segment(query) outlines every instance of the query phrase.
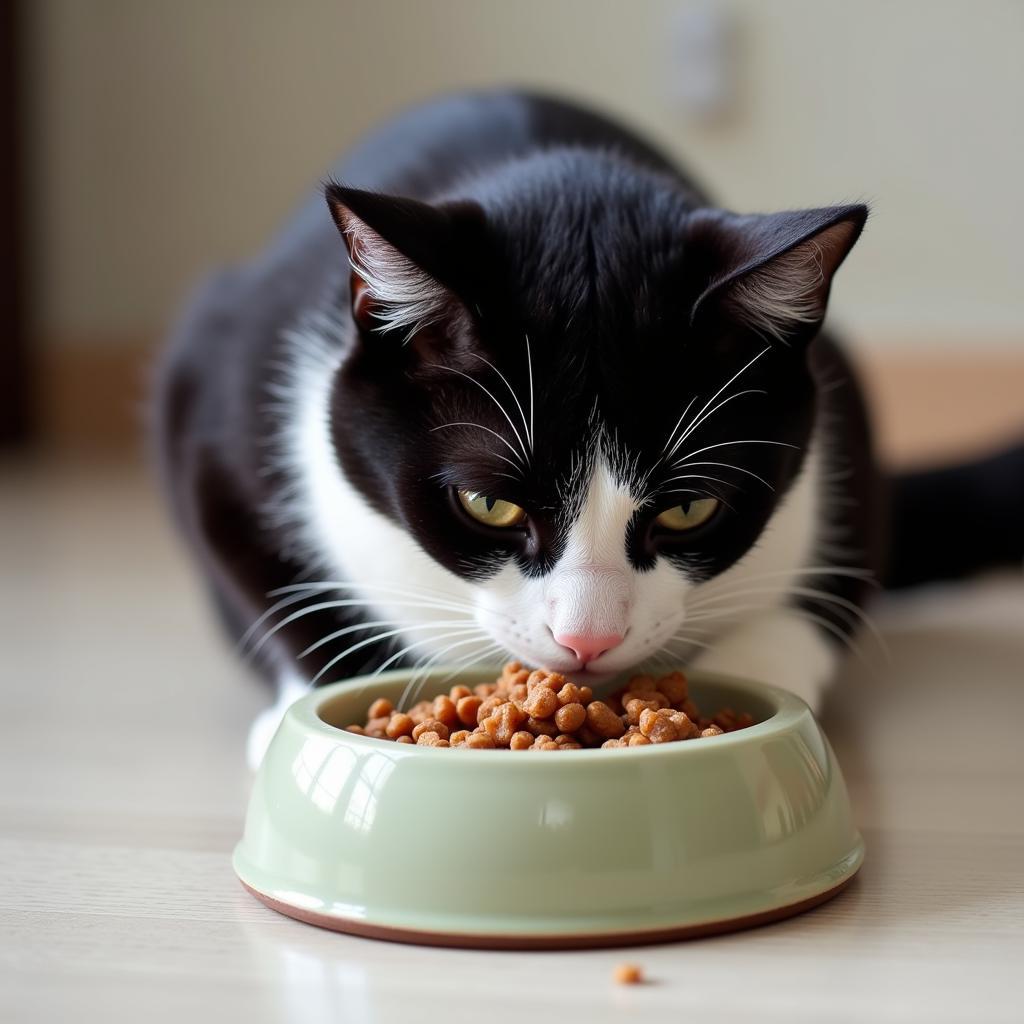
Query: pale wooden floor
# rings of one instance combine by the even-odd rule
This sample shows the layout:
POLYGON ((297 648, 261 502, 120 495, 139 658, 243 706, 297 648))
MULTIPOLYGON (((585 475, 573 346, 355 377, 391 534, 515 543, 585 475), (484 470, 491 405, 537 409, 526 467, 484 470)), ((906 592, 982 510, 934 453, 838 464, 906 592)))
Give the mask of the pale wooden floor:
POLYGON ((878 610, 893 660, 875 673, 850 664, 824 721, 846 772, 868 847, 867 863, 855 887, 812 914, 751 933, 624 952, 512 954, 441 951, 383 944, 325 933, 277 916, 244 893, 232 875, 228 856, 241 828, 248 781, 242 758, 245 732, 263 697, 225 651, 143 478, 123 471, 80 468, 72 472, 9 469, 0 474, 0 673, 0 1019, 139 1021, 447 1021, 756 1019, 766 1021, 1021 1020, 1020 979, 1024 945, 1024 583, 1006 578, 890 604, 878 610), (625 991, 610 984, 611 968, 625 958, 643 963, 653 983, 625 991))

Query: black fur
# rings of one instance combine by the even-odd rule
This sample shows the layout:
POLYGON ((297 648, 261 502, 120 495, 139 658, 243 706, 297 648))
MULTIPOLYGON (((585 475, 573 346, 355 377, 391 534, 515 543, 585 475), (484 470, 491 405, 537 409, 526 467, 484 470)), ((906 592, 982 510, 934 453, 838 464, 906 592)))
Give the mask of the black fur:
POLYGON ((926 468, 897 477, 891 487, 891 519, 893 526, 891 553, 886 569, 885 584, 891 588, 903 588, 935 580, 957 580, 982 570, 1020 564, 1024 556, 1024 445, 1016 445, 987 456, 957 465, 926 468))
MULTIPOLYGON (((785 338, 766 340, 734 318, 728 299, 735 282, 836 224, 850 226, 840 252, 822 275, 822 303, 833 271, 859 233, 867 211, 857 206, 744 219, 713 208, 696 186, 640 138, 600 116, 552 100, 516 94, 492 94, 441 100, 392 121, 333 170, 327 197, 342 228, 353 216, 445 286, 446 315, 408 340, 401 331, 376 333, 363 313, 353 322, 351 277, 344 246, 318 193, 260 258, 216 277, 197 298, 168 349, 160 375, 158 429, 165 473, 176 511, 236 636, 265 609, 267 592, 307 577, 316 567, 292 542, 289 525, 265 518, 286 482, 268 467, 267 452, 283 425, 265 399, 289 355, 281 334, 312 311, 326 311, 342 325, 335 341, 348 352, 333 385, 332 436, 343 471, 373 507, 405 528, 436 561, 465 576, 485 575, 510 554, 526 573, 544 573, 557 559, 566 535, 565 506, 581 498, 577 483, 601 436, 659 493, 659 501, 638 513, 628 535, 629 557, 640 571, 667 556, 698 579, 716 575, 748 551, 798 471, 816 423, 831 423, 829 457, 843 494, 827 508, 849 559, 880 572, 882 494, 859 390, 841 354, 814 323, 794 326, 785 338), (740 471, 719 468, 712 493, 726 504, 714 521, 684 539, 658 529, 652 518, 666 505, 692 496, 658 458, 688 395, 711 395, 767 344, 771 350, 742 377, 743 389, 756 389, 701 428, 700 447, 746 439, 774 442, 720 448, 740 471), (514 474, 478 426, 512 437, 499 412, 466 377, 497 387, 493 363, 521 395, 527 392, 527 337, 536 388, 537 444, 528 466, 514 474), (528 528, 497 534, 464 517, 451 496, 455 485, 514 500, 532 511, 528 528)), ((301 618, 279 634, 269 654, 278 670, 338 622, 335 612, 301 618)), ((860 603, 863 582, 815 579, 815 585, 860 603)), ((363 652, 338 666, 342 676, 379 662, 385 654, 363 652)), ((302 670, 311 676, 322 664, 312 657, 302 670)))

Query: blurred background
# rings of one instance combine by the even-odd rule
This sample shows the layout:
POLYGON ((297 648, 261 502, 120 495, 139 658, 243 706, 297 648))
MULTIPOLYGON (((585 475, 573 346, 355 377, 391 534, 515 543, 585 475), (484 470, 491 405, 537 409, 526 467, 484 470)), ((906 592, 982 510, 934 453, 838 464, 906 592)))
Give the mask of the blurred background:
POLYGON ((446 90, 517 83, 576 97, 621 116, 692 167, 722 204, 745 212, 866 199, 875 210, 868 232, 837 281, 832 316, 854 345, 872 382, 885 443, 900 458, 983 442, 1024 417, 1024 207, 1021 203, 1024 7, 1018 0, 862 0, 854 5, 831 0, 638 0, 296 0, 7 0, 8 54, 3 202, 18 230, 5 232, 5 286, 22 311, 20 332, 3 335, 3 431, 51 450, 135 453, 145 366, 181 299, 206 269, 250 257, 344 148, 376 122, 411 103, 446 90))

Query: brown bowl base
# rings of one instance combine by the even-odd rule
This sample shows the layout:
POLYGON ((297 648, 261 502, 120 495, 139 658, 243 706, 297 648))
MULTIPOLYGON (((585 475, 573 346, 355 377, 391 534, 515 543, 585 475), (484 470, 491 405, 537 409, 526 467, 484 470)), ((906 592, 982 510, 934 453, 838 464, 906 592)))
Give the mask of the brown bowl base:
POLYGON ((270 908, 291 918, 326 929, 378 940, 442 947, 500 950, 557 950, 603 948, 664 943, 705 937, 765 925, 805 912, 833 898, 849 885, 855 873, 823 893, 789 905, 750 915, 704 923, 656 929, 586 934, 509 935, 438 932, 371 924, 363 921, 320 913, 291 905, 261 892, 242 882, 250 893, 270 908))

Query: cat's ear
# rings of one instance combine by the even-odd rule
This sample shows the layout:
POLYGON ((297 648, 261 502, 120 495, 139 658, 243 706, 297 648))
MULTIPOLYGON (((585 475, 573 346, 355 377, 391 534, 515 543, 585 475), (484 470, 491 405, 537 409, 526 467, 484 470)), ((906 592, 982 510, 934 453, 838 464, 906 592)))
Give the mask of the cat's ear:
POLYGON ((330 183, 324 188, 328 206, 347 248, 352 271, 350 292, 353 317, 362 331, 398 332, 403 341, 436 324, 467 317, 465 264, 470 231, 478 226, 483 215, 473 203, 426 204, 420 201, 361 190, 330 183))
POLYGON ((738 215, 716 210, 698 210, 692 215, 688 238, 702 253, 709 266, 709 283, 692 306, 691 323, 717 316, 765 338, 793 345, 812 339, 824 318, 832 278, 862 232, 869 211, 865 205, 845 206, 762 215, 738 215))

